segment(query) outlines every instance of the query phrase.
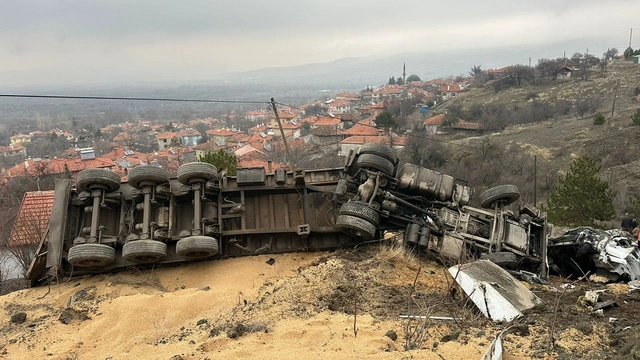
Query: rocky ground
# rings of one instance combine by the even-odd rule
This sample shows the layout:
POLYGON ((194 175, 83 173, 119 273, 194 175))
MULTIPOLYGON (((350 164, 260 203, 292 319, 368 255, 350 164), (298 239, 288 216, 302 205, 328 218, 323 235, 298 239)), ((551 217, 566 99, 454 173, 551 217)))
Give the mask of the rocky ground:
POLYGON ((634 358, 640 336, 640 293, 630 292, 626 284, 601 284, 585 281, 563 288, 569 281, 555 277, 548 285, 526 284, 543 302, 515 324, 493 323, 482 316, 454 285, 444 266, 432 260, 412 257, 401 248, 389 244, 327 253, 300 253, 271 256, 259 256, 203 262, 165 269, 129 270, 124 272, 62 281, 58 284, 19 291, 0 297, 0 305, 4 310, 1 318, 0 359, 203 359, 244 357, 290 359, 308 358, 453 359, 480 359, 498 333, 507 326, 518 325, 517 330, 505 338, 505 359, 574 359, 578 358, 603 359, 634 358), (596 315, 579 300, 586 290, 603 290, 600 300, 615 300, 617 305, 603 310, 603 315, 596 315), (398 315, 451 316, 457 320, 401 320, 398 315))

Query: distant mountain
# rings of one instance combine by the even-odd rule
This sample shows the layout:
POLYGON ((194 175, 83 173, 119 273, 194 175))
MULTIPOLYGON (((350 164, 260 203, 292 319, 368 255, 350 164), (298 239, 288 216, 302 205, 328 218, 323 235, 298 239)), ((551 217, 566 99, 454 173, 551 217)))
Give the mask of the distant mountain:
POLYGON ((266 68, 243 72, 228 74, 221 78, 228 83, 287 85, 300 85, 304 84, 310 87, 320 87, 349 89, 354 88, 360 89, 368 85, 380 85, 387 82, 388 78, 392 76, 397 77, 402 76, 402 68, 405 63, 407 75, 416 74, 422 79, 430 79, 448 76, 467 75, 473 65, 481 65, 482 69, 498 68, 514 64, 528 64, 529 57, 532 56, 532 65, 536 64, 538 58, 562 56, 563 44, 556 44, 533 49, 516 47, 449 52, 445 53, 410 52, 384 57, 369 57, 345 58, 325 63, 314 63, 295 66, 266 68))

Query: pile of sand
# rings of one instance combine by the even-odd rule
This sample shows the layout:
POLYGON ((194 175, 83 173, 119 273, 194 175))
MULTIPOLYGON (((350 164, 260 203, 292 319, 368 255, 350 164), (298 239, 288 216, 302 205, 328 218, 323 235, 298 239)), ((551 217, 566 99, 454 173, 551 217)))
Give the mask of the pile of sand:
MULTIPOLYGON (((0 298, 0 305, 4 310, 0 342, 0 359, 157 359, 272 358, 282 359, 317 358, 337 359, 358 358, 480 359, 494 337, 507 324, 493 324, 486 320, 459 294, 451 297, 450 280, 441 264, 409 257, 397 248, 387 247, 325 253, 303 253, 258 256, 203 262, 170 268, 140 271, 133 269, 122 273, 94 276, 16 292, 0 298), (458 318, 458 322, 446 321, 400 320, 400 314, 451 316, 458 318), (22 311, 27 314, 26 322, 19 324, 11 323, 10 316, 22 311), (405 350, 409 342, 413 351, 405 350), (416 330, 425 325, 422 333, 416 330)), ((545 357, 557 357, 555 353, 541 353, 548 337, 548 327, 542 322, 530 324, 531 334, 509 336, 505 342, 507 359, 529 358, 535 354, 545 357)), ((571 328, 558 330, 558 341, 564 348, 578 352, 582 340, 571 328)))

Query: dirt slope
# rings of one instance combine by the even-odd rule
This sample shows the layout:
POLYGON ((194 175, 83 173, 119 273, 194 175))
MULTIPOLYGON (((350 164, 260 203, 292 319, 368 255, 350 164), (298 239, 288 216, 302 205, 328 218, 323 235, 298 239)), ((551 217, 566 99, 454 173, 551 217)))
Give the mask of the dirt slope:
MULTIPOLYGON (((197 263, 179 267, 95 276, 17 292, 0 297, 0 306, 4 309, 0 341, 0 359, 178 359, 259 358, 298 359, 302 358, 447 359, 480 359, 495 335, 508 324, 489 323, 457 293, 452 298, 443 266, 436 262, 408 257, 396 248, 384 246, 329 253, 299 253, 274 256, 259 256, 197 263), (424 323, 397 319, 399 314, 454 316, 458 321, 426 321, 423 338, 409 337, 407 330, 424 323), (22 310, 27 315, 25 323, 11 323, 10 317, 22 310), (384 335, 391 329, 398 335, 395 341, 384 335), (356 324, 358 336, 354 336, 354 308, 357 308, 356 324), (415 350, 405 351, 407 340, 415 350)), ((640 320, 634 295, 626 295, 626 285, 610 287, 606 297, 616 298, 620 307, 607 311, 606 317, 596 318, 576 307, 576 301, 583 289, 577 288, 562 296, 556 329, 557 345, 553 351, 546 351, 559 283, 548 286, 537 285, 534 290, 546 303, 521 321, 526 331, 506 337, 507 359, 545 358, 572 358, 579 354, 588 358, 601 358, 607 354, 620 354, 625 344, 633 342, 633 330, 640 320), (613 335, 613 329, 628 325, 635 327, 613 335), (621 318, 617 323, 608 323, 608 316, 621 318)))

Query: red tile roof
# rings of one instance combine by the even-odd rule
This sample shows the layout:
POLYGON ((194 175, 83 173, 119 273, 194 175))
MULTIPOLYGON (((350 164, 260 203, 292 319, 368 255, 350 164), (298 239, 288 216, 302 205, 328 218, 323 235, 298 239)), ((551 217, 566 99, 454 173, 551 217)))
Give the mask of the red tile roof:
POLYGON ((54 197, 54 191, 36 191, 25 193, 13 227, 11 233, 9 241, 9 245, 17 246, 38 243, 46 230, 49 220, 51 214, 54 197))
POLYGON ((435 116, 434 116, 424 120, 423 125, 428 126, 441 126, 445 119, 445 114, 440 114, 435 116))
POLYGON ((172 139, 177 137, 177 134, 172 132, 165 132, 156 135, 156 138, 161 140, 162 139, 172 139))
POLYGON ((212 136, 221 136, 225 137, 234 135, 237 132, 232 131, 228 129, 210 129, 206 131, 206 134, 212 136))
POLYGON ((350 136, 354 135, 369 136, 376 136, 378 135, 378 131, 375 127, 367 125, 359 124, 357 124, 352 127, 342 132, 344 135, 348 135, 350 136))
MULTIPOLYGON (((459 119, 456 123, 452 125, 452 128, 457 129, 479 130, 481 128, 481 124, 477 123, 469 122, 459 119)), ((428 126, 441 126, 445 120, 446 114, 440 114, 427 119, 423 123, 423 125, 428 126)))
POLYGON ((341 123, 341 119, 337 117, 321 116, 319 119, 312 123, 314 127, 327 126, 336 126, 336 127, 341 123))
POLYGON ((65 166, 72 173, 76 173, 82 170, 90 168, 113 168, 116 164, 110 159, 101 157, 97 157, 94 159, 86 160, 82 160, 78 158, 70 159, 55 158, 52 160, 44 160, 36 161, 33 159, 29 159, 14 166, 2 173, 1 177, 11 177, 28 175, 32 176, 61 174, 65 173, 65 166))

